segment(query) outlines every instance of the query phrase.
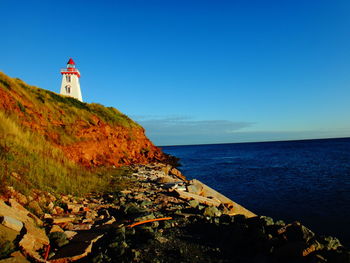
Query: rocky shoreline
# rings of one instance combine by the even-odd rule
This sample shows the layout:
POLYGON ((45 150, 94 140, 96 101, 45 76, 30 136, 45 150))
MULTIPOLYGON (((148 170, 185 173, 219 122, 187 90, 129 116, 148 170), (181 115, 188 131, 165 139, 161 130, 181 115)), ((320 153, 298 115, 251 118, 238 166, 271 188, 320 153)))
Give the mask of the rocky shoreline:
POLYGON ((133 182, 127 189, 106 194, 91 194, 83 198, 62 195, 58 198, 47 192, 34 191, 33 196, 26 197, 12 189, 8 189, 9 194, 0 200, 0 236, 2 241, 0 253, 0 263, 11 262, 50 262, 54 263, 75 262, 249 262, 350 262, 350 250, 342 246, 337 238, 319 236, 298 222, 288 224, 263 216, 258 216, 197 180, 188 181, 177 169, 163 164, 137 165, 130 166, 133 172, 129 179, 133 182))

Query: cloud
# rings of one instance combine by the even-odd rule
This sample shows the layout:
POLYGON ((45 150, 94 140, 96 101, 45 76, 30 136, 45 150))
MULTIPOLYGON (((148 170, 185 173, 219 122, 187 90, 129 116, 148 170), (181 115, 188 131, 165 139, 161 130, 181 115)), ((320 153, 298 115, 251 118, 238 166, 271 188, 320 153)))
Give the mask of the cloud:
POLYGON ((254 130, 254 123, 248 122, 237 122, 226 120, 196 120, 188 116, 178 116, 174 115, 168 116, 146 115, 144 116, 132 116, 132 118, 139 122, 145 129, 147 135, 155 144, 160 146, 169 145, 204 144, 226 143, 243 142, 271 141, 282 140, 294 140, 307 139, 322 138, 349 137, 350 133, 350 129, 338 130, 311 130, 289 131, 262 131, 254 130))
POLYGON ((226 120, 196 120, 187 116, 156 116, 133 116, 133 118, 141 124, 145 129, 147 134, 153 142, 159 145, 185 144, 208 143, 214 143, 225 142, 231 139, 233 133, 247 127, 251 126, 254 123, 246 122, 238 122, 226 120))

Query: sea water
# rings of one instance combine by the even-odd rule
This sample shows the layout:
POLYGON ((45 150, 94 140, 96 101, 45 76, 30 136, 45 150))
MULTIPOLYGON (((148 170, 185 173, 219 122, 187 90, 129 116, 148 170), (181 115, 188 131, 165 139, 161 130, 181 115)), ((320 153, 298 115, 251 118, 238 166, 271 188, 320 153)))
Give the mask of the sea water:
POLYGON ((163 151, 179 158, 181 165, 180 169, 188 179, 197 178, 258 215, 264 215, 272 217, 276 220, 283 220, 288 223, 298 220, 318 234, 335 236, 339 238, 342 243, 349 247, 350 243, 350 138, 334 139, 250 143, 222 144, 179 146, 162 146, 163 151))

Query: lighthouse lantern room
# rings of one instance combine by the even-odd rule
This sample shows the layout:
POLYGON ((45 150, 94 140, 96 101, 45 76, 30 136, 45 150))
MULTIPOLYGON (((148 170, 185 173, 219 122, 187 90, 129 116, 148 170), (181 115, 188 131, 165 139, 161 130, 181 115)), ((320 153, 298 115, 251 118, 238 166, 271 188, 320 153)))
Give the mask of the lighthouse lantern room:
POLYGON ((62 69, 61 71, 62 77, 62 82, 61 87, 60 94, 73 97, 79 100, 80 101, 82 101, 82 97, 81 93, 79 80, 80 76, 80 74, 79 70, 75 68, 75 64, 72 58, 70 58, 67 64, 67 65, 66 69, 62 69))

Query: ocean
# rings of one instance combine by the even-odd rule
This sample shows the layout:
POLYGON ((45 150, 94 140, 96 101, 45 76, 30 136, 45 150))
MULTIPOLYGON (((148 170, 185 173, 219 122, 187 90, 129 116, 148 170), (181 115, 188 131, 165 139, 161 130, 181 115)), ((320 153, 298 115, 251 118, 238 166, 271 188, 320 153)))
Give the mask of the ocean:
POLYGON ((340 139, 329 139, 271 142, 198 145, 174 146, 167 146, 161 147, 164 152, 180 158, 181 167, 178 167, 188 179, 197 178, 258 215, 265 215, 289 223, 297 220, 318 234, 338 237, 342 243, 348 247, 350 246, 350 138, 342 138, 340 139))

